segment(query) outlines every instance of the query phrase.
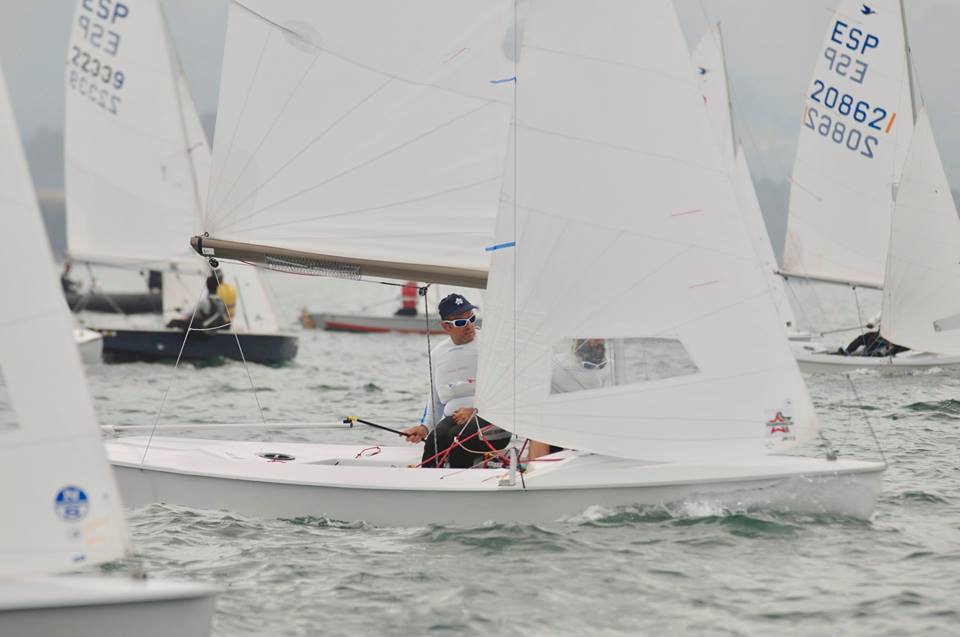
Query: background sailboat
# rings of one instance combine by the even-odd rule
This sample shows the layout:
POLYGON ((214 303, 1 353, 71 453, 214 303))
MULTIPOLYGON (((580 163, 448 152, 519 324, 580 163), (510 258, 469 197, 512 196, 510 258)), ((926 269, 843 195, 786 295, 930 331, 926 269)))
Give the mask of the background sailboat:
MULTIPOLYGON (((805 101, 791 191, 783 272, 787 276, 859 287, 884 289, 884 321, 895 296, 906 292, 901 285, 896 293, 885 289, 888 248, 905 240, 897 234, 914 232, 901 223, 891 229, 892 216, 907 153, 913 135, 916 104, 902 0, 877 0, 866 3, 842 0, 832 18, 805 101)), ((960 358, 940 356, 940 352, 922 349, 892 357, 836 356, 836 348, 808 346, 796 355, 804 371, 829 372, 861 367, 889 371, 896 371, 960 365, 960 358)), ((903 309, 898 320, 904 324, 903 309)), ((929 342, 913 337, 915 343, 929 342)), ((907 299, 917 298, 908 292, 907 299)))
MULTIPOLYGON (((883 464, 772 455, 815 436, 816 416, 768 295, 767 284, 742 226, 736 196, 711 133, 672 2, 532 2, 520 52, 513 3, 422 0, 394 8, 382 4, 384 27, 370 27, 364 3, 282 6, 264 1, 235 2, 231 9, 221 103, 236 110, 237 96, 247 92, 246 123, 232 135, 218 138, 213 180, 235 181, 228 151, 250 134, 253 148, 271 148, 280 171, 272 183, 247 195, 264 207, 258 223, 269 229, 267 210, 289 220, 286 202, 305 192, 306 167, 289 168, 304 151, 300 137, 265 135, 274 124, 301 131, 319 111, 335 123, 355 112, 356 104, 317 90, 304 104, 290 98, 323 85, 324 73, 368 73, 371 87, 394 85, 407 100, 426 99, 401 117, 435 117, 449 123, 498 104, 484 101, 508 64, 513 115, 492 254, 478 384, 480 413, 516 434, 570 447, 522 476, 506 469, 416 470, 417 447, 303 444, 170 439, 126 438, 107 444, 123 490, 139 503, 157 498, 197 506, 223 506, 261 515, 317 514, 391 524, 451 521, 468 524, 492 518, 535 522, 580 512, 588 505, 660 504, 706 493, 778 508, 869 516, 879 487, 883 464), (621 355, 614 384, 561 394, 550 389, 557 348, 569 350, 570 339, 600 339, 621 355), (277 87, 257 81, 272 74, 272 65, 309 71, 280 94, 296 107, 289 119, 276 117, 277 87), (454 53, 470 51, 457 70, 447 65, 454 53), (669 344, 680 362, 656 355, 669 344), (253 51, 266 66, 249 64, 253 51)), ((438 278, 478 277, 484 253, 460 254, 456 272, 413 237, 387 258, 367 259, 382 220, 367 218, 354 237, 358 263, 343 249, 327 264, 382 273, 422 268, 438 278)), ((216 255, 242 253, 255 260, 299 258, 303 268, 326 257, 308 251, 310 241, 282 240, 270 230, 256 245, 244 245, 236 237, 255 238, 254 230, 224 225, 232 240, 203 237, 197 246, 216 255)), ((422 134, 399 146, 429 168, 457 163, 458 150, 436 156, 422 134)), ((383 173, 377 170, 338 193, 343 205, 372 196, 370 188, 383 173)), ((363 131, 372 142, 397 134, 388 118, 363 131)), ((319 155, 308 163, 344 171, 343 158, 319 155)), ((322 136, 344 134, 320 121, 322 136)), ((390 212, 391 225, 402 219, 403 206, 390 212)), ((436 122, 421 121, 423 131, 439 130, 436 122)), ((369 156, 358 167, 377 165, 369 156)))
POLYGON ((4 491, 9 514, 0 527, 0 627, 4 635, 20 636, 134 634, 145 635, 208 634, 215 594, 209 587, 136 578, 51 575, 122 558, 131 553, 126 523, 110 466, 106 461, 82 367, 72 339, 70 317, 56 281, 53 259, 19 148, 19 138, 0 73, 0 208, 0 294, 6 301, 0 330, 0 389, 5 391, 11 413, 0 419, 0 480, 9 487, 4 491))
MULTIPOLYGON (((171 40, 159 1, 149 0, 104 25, 94 6, 78 1, 66 62, 66 114, 65 137, 68 251, 73 259, 120 267, 163 270, 163 317, 190 312, 199 300, 208 266, 192 252, 184 238, 198 231, 209 178, 210 151, 171 40)), ((296 356, 297 342, 294 336, 281 333, 257 271, 249 266, 224 266, 223 277, 239 289, 232 330, 239 335, 246 359, 258 362, 283 362, 296 356)), ((105 357, 112 360, 175 358, 180 351, 182 333, 159 329, 113 328, 106 332, 105 357)), ((234 333, 191 334, 182 358, 241 357, 234 333)))

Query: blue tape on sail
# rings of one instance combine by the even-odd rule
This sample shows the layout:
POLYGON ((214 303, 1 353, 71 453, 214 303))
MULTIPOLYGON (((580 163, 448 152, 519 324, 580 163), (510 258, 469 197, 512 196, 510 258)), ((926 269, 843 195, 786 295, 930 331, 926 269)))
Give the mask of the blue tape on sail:
POLYGON ((511 77, 497 80, 490 80, 491 85, 492 84, 498 84, 510 82, 516 82, 517 79, 515 75, 511 77))
POLYGON ((485 251, 491 252, 506 248, 515 247, 517 241, 507 242, 493 245, 485 248, 485 251))

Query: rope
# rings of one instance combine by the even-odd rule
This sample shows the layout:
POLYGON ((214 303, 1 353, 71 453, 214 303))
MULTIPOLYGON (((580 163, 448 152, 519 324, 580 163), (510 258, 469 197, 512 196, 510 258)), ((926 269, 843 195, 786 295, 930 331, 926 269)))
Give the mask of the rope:
MULTIPOLYGON (((243 351, 238 332, 234 329, 233 332, 244 369, 248 378, 258 409, 262 423, 266 424, 266 421, 261 402, 257 391, 247 362, 243 351)), ((216 278, 219 286, 222 282, 219 276, 216 268, 213 268, 213 274, 216 278)), ((233 322, 229 322, 225 325, 229 326, 233 322)), ((188 331, 191 329, 188 326, 188 331)))
POLYGON ((429 378, 430 392, 429 390, 428 404, 430 415, 432 420, 433 428, 434 455, 431 459, 436 458, 439 454, 436 432, 437 416, 435 412, 436 404, 434 397, 436 391, 434 374, 432 362, 432 351, 430 317, 428 295, 430 284, 428 283, 419 289, 419 293, 424 297, 424 310, 429 378))
POLYGON ((846 374, 847 379, 854 394, 857 404, 864 416, 864 419, 873 438, 885 467, 887 468, 888 464, 883 448, 875 431, 871 421, 867 413, 863 408, 863 404, 861 400, 858 392, 850 374, 846 374))
POLYGON ((206 290, 204 285, 199 296, 183 339, 173 370, 171 372, 170 381, 165 390, 159 407, 154 420, 140 463, 141 468, 144 465, 146 456, 152 443, 153 438, 156 432, 160 417, 165 406, 169 392, 182 357, 183 352, 200 303, 206 290))

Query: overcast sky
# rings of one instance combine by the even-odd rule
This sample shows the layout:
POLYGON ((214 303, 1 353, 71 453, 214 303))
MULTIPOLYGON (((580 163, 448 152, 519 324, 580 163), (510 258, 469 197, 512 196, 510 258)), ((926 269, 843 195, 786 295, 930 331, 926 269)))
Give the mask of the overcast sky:
MULTIPOLYGON (((804 94, 823 42, 834 0, 675 0, 691 48, 696 43, 709 21, 721 20, 739 130, 755 177, 778 180, 790 177, 804 94)), ((0 24, 0 55, 23 137, 27 141, 42 128, 58 130, 62 127, 64 91, 62 69, 69 25, 75 4, 72 0, 4 0, 4 17, 0 24)), ((909 33, 921 86, 948 174, 954 188, 960 186, 960 100, 957 87, 960 76, 960 0, 906 0, 909 33)), ((215 112, 226 15, 227 0, 164 0, 164 7, 200 112, 215 112)))

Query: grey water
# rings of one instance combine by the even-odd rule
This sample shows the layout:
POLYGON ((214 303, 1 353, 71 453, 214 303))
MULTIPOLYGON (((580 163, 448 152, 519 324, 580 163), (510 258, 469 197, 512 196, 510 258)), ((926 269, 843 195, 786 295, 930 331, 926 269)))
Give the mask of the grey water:
MULTIPOLYGON (((865 459, 879 458, 878 443, 890 464, 875 514, 870 521, 728 509, 706 500, 665 507, 587 510, 570 519, 542 525, 515 525, 495 519, 479 526, 374 527, 360 521, 323 518, 266 519, 159 504, 128 511, 133 540, 149 574, 206 582, 222 587, 214 623, 215 635, 459 634, 520 633, 530 635, 700 634, 705 635, 960 635, 960 372, 935 371, 890 377, 867 373, 845 376, 810 376, 807 381, 826 436, 843 455, 865 459)), ((212 366, 131 364, 87 368, 101 424, 153 424, 165 391, 168 395, 158 423, 259 422, 275 422, 333 422, 349 413, 394 426, 412 423, 419 415, 428 384, 424 337, 401 335, 358 335, 300 331, 300 352, 294 364, 278 368, 230 363, 212 366)), ((344 311, 374 304, 372 312, 389 313, 395 292, 382 287, 286 277, 269 277, 282 322, 293 330, 299 306, 344 311)), ((258 429, 203 433, 208 436, 272 440, 396 443, 391 435, 364 429, 344 431, 258 429)), ((847 308, 828 318, 841 327, 857 318, 849 300, 813 296, 804 307, 847 308)), ((879 305, 876 297, 860 299, 864 314, 879 305)))

